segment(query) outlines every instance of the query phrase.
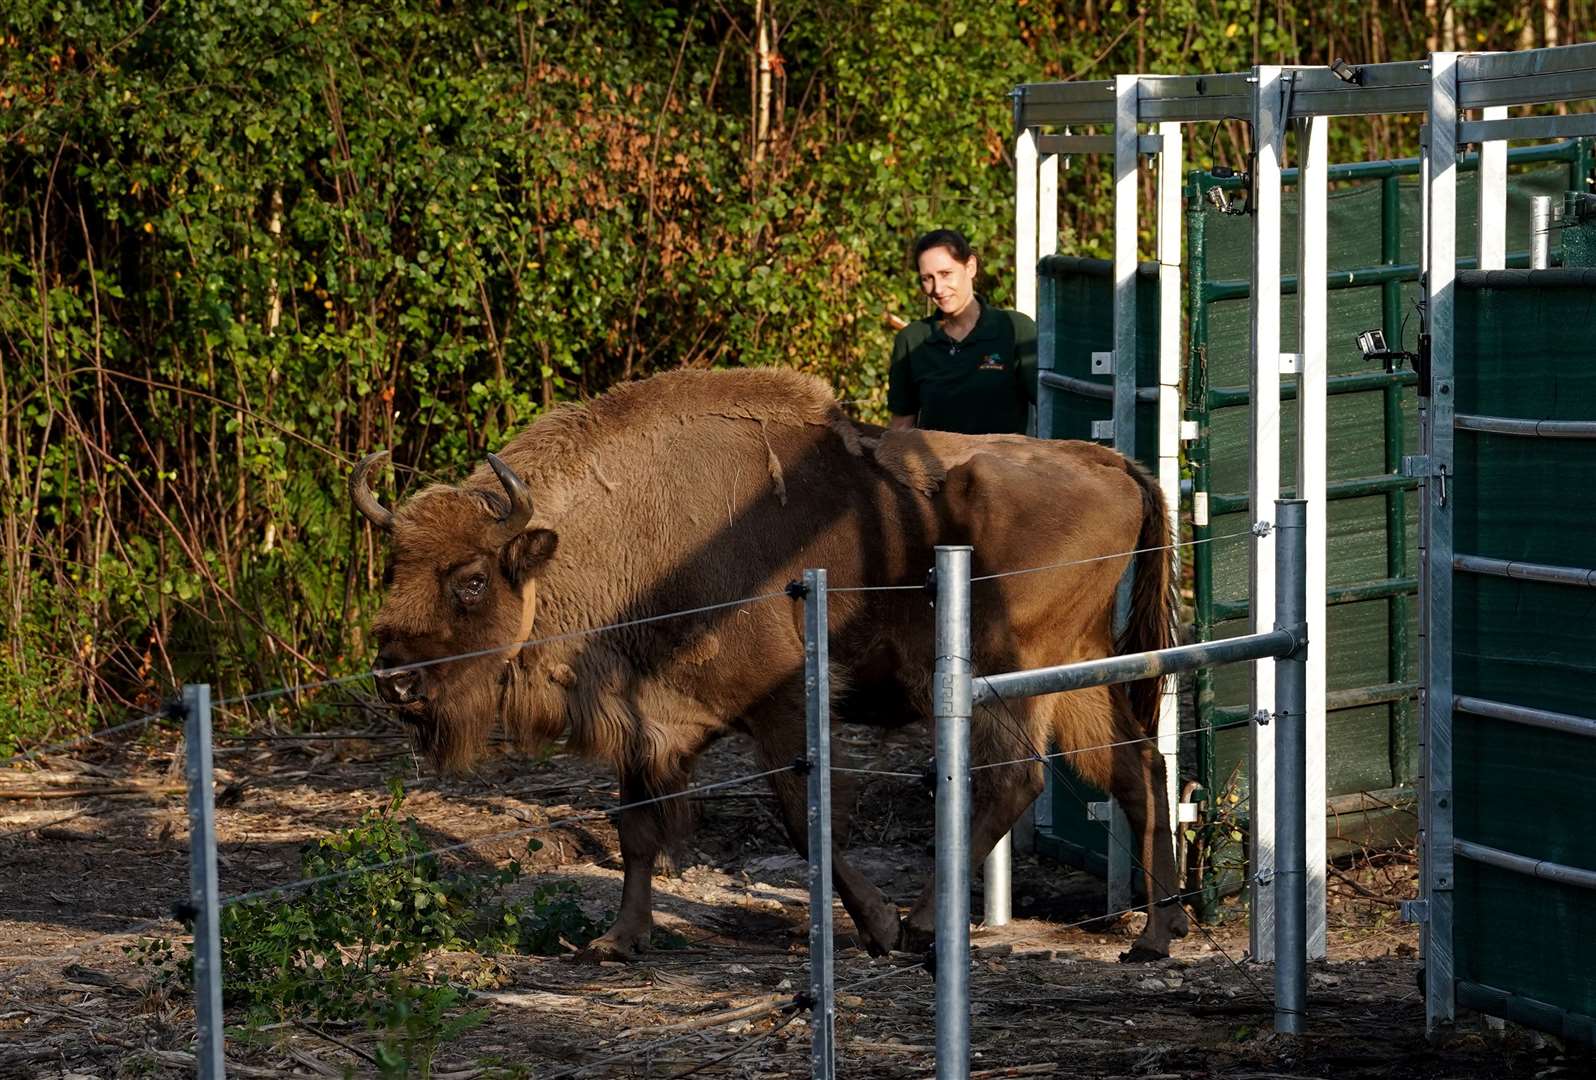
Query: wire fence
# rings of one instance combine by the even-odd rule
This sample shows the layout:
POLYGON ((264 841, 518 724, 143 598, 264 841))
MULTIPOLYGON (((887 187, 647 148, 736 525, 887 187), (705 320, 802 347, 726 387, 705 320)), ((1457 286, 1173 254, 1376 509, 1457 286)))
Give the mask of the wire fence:
MULTIPOLYGON (((293 893, 424 860, 604 819, 678 799, 698 797, 793 771, 807 771, 807 762, 802 759, 792 764, 665 793, 614 806, 454 842, 396 858, 218 897, 218 909, 293 893)), ((783 599, 802 599, 803 592, 790 585, 786 589, 537 637, 504 645, 408 663, 390 669, 394 673, 493 655, 783 599)), ((8 982, 29 971, 76 956, 107 943, 136 937, 153 929, 175 924, 173 916, 161 915, 98 936, 46 956, 31 959, 0 974, 0 982, 8 982)), ((1250 529, 1213 537, 998 572, 971 578, 972 583, 1004 579, 1257 534, 1250 529)), ((87 744, 103 744, 109 736, 141 729, 174 714, 163 709, 56 744, 15 754, 2 763, 6 766, 29 762, 87 744)), ((251 691, 215 701, 213 708, 242 706, 359 682, 383 673, 367 672, 251 691)), ((1036 746, 1028 757, 972 765, 972 772, 1037 761, 1055 769, 1055 761, 1090 752, 1159 740, 1158 734, 1041 754, 1036 746)), ((684 1035, 573 1067, 555 1076, 570 1076, 651 1053, 691 1038, 684 1035)), ((404 737, 390 732, 359 731, 237 737, 246 740, 276 738, 339 740, 404 737)), ((829 768, 833 774, 868 776, 923 783, 927 774, 840 764, 829 768)), ((837 987, 838 992, 848 992, 925 968, 924 963, 898 966, 837 987)), ((688 1071, 696 1071, 750 1050, 797 1016, 796 1007, 779 1026, 688 1071)), ((925 590, 923 583, 831 587, 827 593, 863 593, 925 590)), ((1058 930, 1114 919, 1139 908, 1120 911, 1058 926, 1058 930)), ((1210 943, 1264 996, 1251 977, 1209 933, 1210 943)), ((1247 726, 1251 719, 1179 732, 1183 735, 1247 726)), ((74 815, 0 835, 0 840, 71 819, 74 815)), ((1180 902, 1202 890, 1162 896, 1158 903, 1180 902)), ((1164 883, 1155 882, 1157 893, 1169 893, 1164 883)), ((1142 866, 1135 852, 1126 849, 1133 863, 1142 866)), ((1029 745, 1030 739, 1016 723, 1019 736, 1029 745)), ((1011 722, 1007 702, 997 698, 1011 722)))
MULTIPOLYGON (((684 609, 618 621, 394 666, 383 673, 399 673, 525 649, 783 598, 798 599, 800 595, 791 584, 786 588, 684 609)), ((15 753, 0 763, 0 767, 8 767, 100 741, 109 736, 138 729, 171 716, 170 708, 140 715, 111 727, 97 730, 43 747, 15 753)), ((1255 534, 1249 529, 1200 539, 1012 570, 973 577, 972 583, 1039 573, 1061 568, 1133 556, 1161 550, 1171 551, 1255 534)), ((243 693, 213 701, 213 708, 247 705, 287 696, 297 696, 323 689, 346 686, 373 678, 376 672, 366 671, 355 674, 283 685, 243 693)), ((924 591, 925 584, 897 584, 827 587, 830 594, 912 591, 924 591)), ((362 733, 326 733, 313 736, 326 739, 369 738, 374 736, 362 733)), ((379 703, 361 702, 375 708, 379 703)))

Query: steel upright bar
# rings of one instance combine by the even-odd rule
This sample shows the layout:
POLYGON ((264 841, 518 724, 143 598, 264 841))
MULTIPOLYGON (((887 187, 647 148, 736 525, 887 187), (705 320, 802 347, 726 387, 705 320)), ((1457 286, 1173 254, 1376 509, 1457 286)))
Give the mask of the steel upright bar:
POLYGON ((995 927, 1008 925, 1012 917, 1012 835, 1007 833, 998 839, 984 861, 983 868, 983 921, 986 926, 995 927))
POLYGON ((220 1080, 225 1076, 219 920, 219 893, 215 837, 210 685, 192 684, 184 686, 185 762, 190 839, 190 902, 193 913, 193 973, 196 1003, 196 1066, 200 1080, 220 1080))
POLYGON ((1038 208, 1039 162, 1037 132, 1032 128, 1023 128, 1016 132, 1015 154, 1016 168, 1016 195, 1015 216, 1016 242, 1015 265, 1016 309, 1033 318, 1037 315, 1038 208))
MULTIPOLYGON (((1032 260, 1034 298, 1032 307, 1027 312, 1038 322, 1038 352, 1039 368, 1052 371, 1055 361, 1056 283, 1049 277, 1041 277, 1038 267, 1041 260, 1058 252, 1058 212, 1059 154, 1051 153, 1040 154, 1037 175, 1035 219, 1035 255, 1032 260)), ((1012 912, 1011 887, 1013 836, 1012 831, 999 838, 983 864, 983 921, 990 926, 1008 925, 1012 912)), ((1053 431, 1053 390, 1039 381, 1032 436, 1051 439, 1053 431)), ((1034 845, 1034 814, 1018 823, 1027 844, 1034 845)))
POLYGON ((1538 195, 1531 198, 1531 269, 1545 269, 1549 267, 1550 239, 1553 210, 1551 197, 1538 195))
MULTIPOLYGON (((1281 295, 1281 163, 1284 135, 1282 68, 1276 66, 1255 66, 1253 125, 1255 144, 1251 307, 1249 508, 1253 521, 1261 521, 1271 510, 1279 492, 1281 295)), ((1255 958, 1266 961, 1273 957, 1274 893, 1256 882, 1274 866, 1274 825, 1273 726, 1256 725, 1253 732, 1250 765, 1252 827, 1250 861, 1254 876, 1250 889, 1250 948, 1255 958)), ((1267 532, 1253 540, 1250 563, 1251 632, 1266 630, 1274 611, 1274 537, 1267 532)), ((1252 664, 1252 710, 1266 709, 1274 701, 1274 663, 1261 660, 1252 664)))
MULTIPOLYGON (((1114 181, 1113 279, 1113 447, 1129 459, 1136 459, 1137 334, 1136 279, 1138 264, 1140 146, 1138 120, 1140 81, 1136 76, 1115 76, 1114 181)), ((1110 796, 1106 861, 1106 911, 1117 912, 1133 906, 1133 869, 1130 854, 1136 848, 1127 817, 1116 801, 1110 796)), ((1129 619, 1132 571, 1128 569, 1118 589, 1113 629, 1120 634, 1129 619)))
POLYGON ((1422 586, 1423 594, 1424 674, 1420 699, 1424 717, 1425 771, 1421 804, 1421 883, 1428 914, 1421 936, 1428 1028, 1455 1019, 1455 970, 1453 944, 1453 887, 1452 726, 1453 704, 1452 645, 1453 507, 1447 487, 1453 473, 1454 414, 1453 377, 1455 324, 1458 53, 1432 53, 1431 97, 1424 183, 1428 196, 1426 318, 1431 344, 1430 383, 1419 387, 1428 415, 1426 424, 1422 586))
MULTIPOLYGON (((1480 144, 1477 176, 1478 218, 1479 225, 1477 241, 1478 269, 1483 270, 1504 269, 1506 262, 1507 155, 1507 142, 1498 140, 1480 144)), ((1507 118, 1507 106, 1492 106, 1482 109, 1482 118, 1487 120, 1507 118)))
POLYGON ((829 740, 830 718, 829 644, 827 570, 811 569, 804 571, 805 680, 808 783, 808 865, 810 901, 810 995, 812 1003, 811 1032, 811 1077, 815 1080, 832 1080, 835 1076, 835 1019, 832 896, 832 827, 829 740))
MULTIPOLYGON (((1299 122, 1296 140, 1299 160, 1298 356, 1296 496, 1303 501, 1304 522, 1306 619, 1311 636, 1322 637, 1327 616, 1328 334, 1328 117, 1308 117, 1299 122)), ((1306 713, 1303 726, 1307 758, 1306 786, 1291 793, 1306 816, 1307 853, 1306 860, 1307 947, 1310 958, 1323 958, 1327 953, 1326 828, 1326 709, 1327 673, 1324 650, 1314 650, 1306 659, 1306 713)))
MULTIPOLYGON (((1275 740, 1276 780, 1276 861, 1273 884, 1276 901, 1275 944, 1275 1030, 1280 1033, 1301 1034, 1306 1010, 1306 967, 1309 948, 1308 885, 1308 820, 1306 796, 1308 780, 1308 653, 1313 650, 1313 635, 1323 635, 1322 624, 1309 626, 1310 639, 1296 653, 1276 659, 1275 740)), ((1276 626, 1280 628, 1296 627, 1309 618, 1307 528, 1309 506, 1305 500, 1277 500, 1275 509, 1277 570, 1276 626)))
MULTIPOLYGON (((1159 318, 1158 477, 1166 502, 1172 536, 1180 539, 1180 457, 1182 336, 1181 329, 1182 286, 1181 282, 1183 150, 1182 124, 1176 123, 1159 123, 1160 149, 1157 156, 1157 238, 1159 318)), ((1158 726, 1158 748, 1165 761, 1166 798, 1173 841, 1179 830, 1180 771, 1178 761, 1179 723, 1179 699, 1177 679, 1165 679, 1161 693, 1158 726)), ((1171 553, 1178 581, 1180 548, 1171 553)))
POLYGON ((936 732, 936 850, 935 891, 936 1051, 938 1080, 967 1080, 969 1072, 969 1023, 970 801, 969 734, 972 704, 970 589, 971 548, 967 546, 937 546, 935 554, 936 658, 933 697, 936 732))
POLYGON ((1115 76, 1116 115, 1114 141, 1114 228, 1112 237, 1114 394, 1113 411, 1114 447, 1129 458, 1135 458, 1137 366, 1136 279, 1138 264, 1138 214, 1140 149, 1138 139, 1137 108, 1140 81, 1134 76, 1115 76))

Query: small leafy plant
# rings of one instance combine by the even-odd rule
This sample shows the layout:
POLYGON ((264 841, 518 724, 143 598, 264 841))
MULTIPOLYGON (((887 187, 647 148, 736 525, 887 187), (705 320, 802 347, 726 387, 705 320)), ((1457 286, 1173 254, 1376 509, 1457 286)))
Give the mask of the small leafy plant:
MULTIPOLYGON (((425 1074, 435 1048, 482 1021, 486 1010, 461 1011, 469 1002, 470 988, 423 968, 421 962, 438 949, 482 953, 517 952, 550 955, 587 944, 599 930, 578 904, 570 885, 538 886, 528 902, 506 900, 504 891, 523 876, 519 862, 487 872, 448 874, 431 853, 414 818, 401 815, 405 791, 395 780, 386 806, 366 814, 353 828, 308 843, 302 851, 302 877, 312 883, 277 895, 242 901, 221 910, 223 1002, 245 1009, 250 1027, 284 1019, 361 1025, 383 1033, 376 1057, 385 1075, 406 1076, 413 1063, 425 1074)), ((170 942, 145 940, 127 950, 159 985, 191 979, 190 957, 180 963, 170 942)))

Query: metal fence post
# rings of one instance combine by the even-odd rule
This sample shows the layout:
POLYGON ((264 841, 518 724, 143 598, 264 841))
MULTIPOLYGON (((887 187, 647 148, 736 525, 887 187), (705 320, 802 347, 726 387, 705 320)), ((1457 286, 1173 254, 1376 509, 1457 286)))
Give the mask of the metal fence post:
POLYGON ((1551 196, 1531 196, 1531 269, 1544 269, 1549 267, 1550 237, 1553 213, 1551 196))
POLYGON ((933 701, 936 729, 936 856, 935 897, 936 1051, 938 1080, 967 1080, 969 1072, 969 1023, 970 803, 969 736, 972 701, 970 598, 970 546, 937 546, 935 553, 936 656, 933 701))
POLYGON ((831 1080, 835 1075, 835 1022, 832 898, 832 829, 829 742, 830 704, 827 581, 826 569, 804 570, 805 681, 808 781, 808 861, 810 908, 811 1071, 812 1080, 831 1080))
POLYGON ((185 720, 185 760, 190 831, 190 902, 193 913, 194 980, 196 1000, 196 1061, 200 1080, 220 1080, 225 1076, 217 867, 214 819, 211 714, 211 697, 209 684, 192 684, 184 686, 183 701, 185 720))
POLYGON ((994 845, 983 863, 983 923, 991 928, 1010 924, 1012 913, 1012 833, 1005 833, 994 845))
MULTIPOLYGON (((1299 1035, 1303 1030, 1306 1008, 1307 912, 1307 651, 1311 643, 1275 661, 1275 771, 1276 855, 1273 881, 1275 902, 1275 1031, 1299 1035)), ((1304 625, 1307 614, 1306 501, 1280 499, 1275 502, 1277 586, 1275 630, 1285 630, 1304 625)))

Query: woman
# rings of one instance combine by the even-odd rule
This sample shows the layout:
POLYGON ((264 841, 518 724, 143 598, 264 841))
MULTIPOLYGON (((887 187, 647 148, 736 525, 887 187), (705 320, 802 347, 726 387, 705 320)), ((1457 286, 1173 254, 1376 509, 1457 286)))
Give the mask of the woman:
POLYGON ((979 263, 966 238, 954 229, 937 229, 920 236, 911 253, 921 288, 938 309, 929 317, 910 324, 896 335, 889 372, 888 403, 894 429, 926 428, 971 434, 1026 433, 1030 406, 1036 399, 1036 327, 1032 319, 1017 311, 990 307, 974 290, 979 263))

